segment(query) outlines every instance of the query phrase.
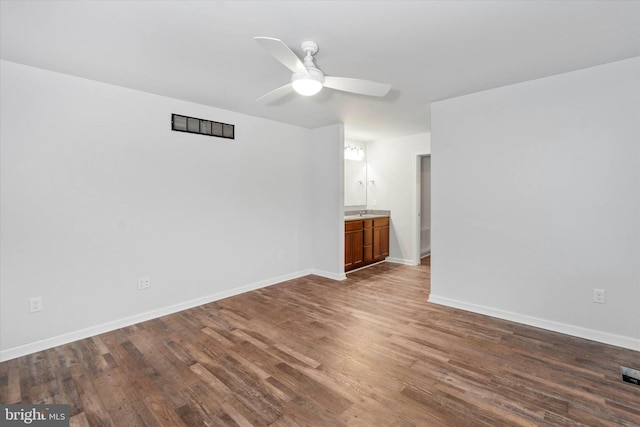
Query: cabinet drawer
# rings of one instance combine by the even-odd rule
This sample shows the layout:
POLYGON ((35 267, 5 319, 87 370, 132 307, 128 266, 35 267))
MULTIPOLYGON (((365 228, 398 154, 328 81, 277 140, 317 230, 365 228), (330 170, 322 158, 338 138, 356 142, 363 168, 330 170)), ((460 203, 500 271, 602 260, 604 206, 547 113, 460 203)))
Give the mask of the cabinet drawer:
POLYGON ((389 218, 387 217, 385 218, 377 218, 373 219, 373 226, 375 227, 379 227, 388 226, 389 224, 389 218))
POLYGON ((345 231, 355 231, 362 230, 363 226, 363 221, 361 220, 357 220, 355 221, 351 221, 345 222, 345 231))
POLYGON ((371 219, 366 219, 368 220, 363 220, 363 228, 367 229, 368 228, 372 228, 373 226, 373 220, 371 219))

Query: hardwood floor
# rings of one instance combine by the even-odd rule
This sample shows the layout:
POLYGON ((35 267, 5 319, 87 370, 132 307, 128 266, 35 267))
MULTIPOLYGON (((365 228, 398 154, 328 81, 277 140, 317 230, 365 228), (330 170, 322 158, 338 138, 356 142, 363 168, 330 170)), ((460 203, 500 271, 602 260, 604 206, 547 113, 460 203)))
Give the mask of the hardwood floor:
POLYGON ((619 365, 640 368, 640 353, 428 303, 430 265, 426 262, 417 267, 384 263, 349 274, 346 281, 337 282, 312 275, 9 361, 0 364, 0 403, 70 403, 73 426, 202 426, 206 425, 273 426, 515 426, 546 425, 577 426, 640 425, 640 387, 620 381, 619 365))

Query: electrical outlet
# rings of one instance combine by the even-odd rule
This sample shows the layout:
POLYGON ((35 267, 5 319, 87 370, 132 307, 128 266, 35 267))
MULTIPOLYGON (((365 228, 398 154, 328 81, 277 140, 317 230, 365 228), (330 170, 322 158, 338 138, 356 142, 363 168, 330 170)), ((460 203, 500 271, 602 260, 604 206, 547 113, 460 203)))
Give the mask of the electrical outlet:
POLYGON ((151 284, 150 281, 150 277, 140 277, 139 279, 138 277, 138 282, 137 289, 140 290, 148 289, 149 288, 151 284))
POLYGON ((278 251, 278 260, 282 260, 282 259, 284 255, 283 251, 278 251))
POLYGON ((605 303, 605 290, 601 289, 593 289, 593 302, 603 304, 605 303))
POLYGON ((43 307, 42 297, 35 297, 30 299, 30 312, 33 313, 42 311, 43 307))

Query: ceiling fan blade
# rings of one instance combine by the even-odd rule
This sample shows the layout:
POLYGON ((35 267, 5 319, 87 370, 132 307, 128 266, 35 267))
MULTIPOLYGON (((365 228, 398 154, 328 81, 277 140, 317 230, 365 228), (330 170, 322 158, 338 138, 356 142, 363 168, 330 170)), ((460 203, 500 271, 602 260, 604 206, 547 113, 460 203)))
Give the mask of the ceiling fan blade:
POLYGON ((308 72, 302 61, 298 57, 290 48, 279 39, 267 37, 255 37, 254 39, 276 59, 292 71, 306 75, 308 74, 308 72))
POLYGON ((289 83, 276 89, 268 93, 257 99, 257 102, 264 103, 269 103, 274 101, 280 98, 285 96, 290 93, 294 91, 291 83, 289 83))
POLYGON ((325 76, 323 86, 334 89, 349 92, 371 96, 383 97, 388 93, 391 87, 391 84, 382 83, 366 80, 351 78, 339 77, 325 76))

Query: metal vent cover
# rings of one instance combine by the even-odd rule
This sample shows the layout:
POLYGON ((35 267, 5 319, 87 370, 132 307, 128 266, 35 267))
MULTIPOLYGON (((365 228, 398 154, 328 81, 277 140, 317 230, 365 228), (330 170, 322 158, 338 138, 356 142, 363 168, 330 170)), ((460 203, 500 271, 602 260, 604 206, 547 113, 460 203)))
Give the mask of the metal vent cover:
POLYGON ((176 114, 172 114, 171 119, 171 127, 173 131, 192 133, 229 139, 235 139, 235 125, 208 120, 181 115, 176 114))

